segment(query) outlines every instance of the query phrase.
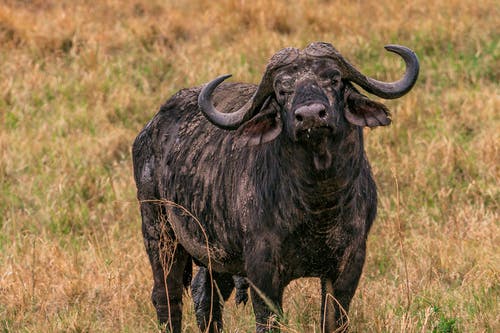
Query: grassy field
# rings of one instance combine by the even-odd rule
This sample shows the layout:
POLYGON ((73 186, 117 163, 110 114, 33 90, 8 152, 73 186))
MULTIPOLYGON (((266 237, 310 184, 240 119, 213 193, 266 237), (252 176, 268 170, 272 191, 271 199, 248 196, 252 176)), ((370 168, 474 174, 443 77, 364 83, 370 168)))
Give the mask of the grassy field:
MULTIPOLYGON (((145 1, 4 0, 0 2, 0 332, 155 332, 158 328, 150 297, 152 279, 140 232, 140 219, 133 180, 130 148, 136 134, 169 96, 181 88, 201 84, 221 74, 232 73, 237 81, 258 82, 270 55, 286 46, 305 47, 310 41, 329 41, 365 73, 383 80, 398 79, 405 67, 398 58, 383 51, 384 44, 397 43, 413 48, 421 59, 421 75, 413 91, 402 99, 385 102, 393 112, 393 125, 366 132, 367 148, 380 192, 379 214, 369 240, 366 266, 349 315, 353 332, 500 332, 500 184, 500 43, 499 1, 489 0, 410 1, 317 1, 271 2, 266 0, 178 1, 145 1)), ((296 281, 285 292, 286 332, 319 332, 319 281, 310 279, 296 281)), ((230 301, 225 312, 226 332, 252 332, 254 325, 251 306, 237 307, 230 301)), ((185 304, 184 332, 196 332, 190 297, 185 304)))

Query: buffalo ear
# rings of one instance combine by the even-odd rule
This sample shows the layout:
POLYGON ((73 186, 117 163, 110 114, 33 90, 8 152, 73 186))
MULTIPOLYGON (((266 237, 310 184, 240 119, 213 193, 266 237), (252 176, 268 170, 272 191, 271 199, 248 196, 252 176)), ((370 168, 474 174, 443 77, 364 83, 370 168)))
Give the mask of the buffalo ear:
POLYGON ((236 131, 234 138, 235 147, 250 146, 254 146, 272 141, 278 137, 282 130, 282 121, 280 115, 278 103, 273 98, 269 97, 257 115, 246 122, 236 131))
POLYGON ((353 88, 347 87, 345 94, 345 119, 352 124, 364 127, 386 126, 391 123, 390 112, 384 104, 377 102, 371 100, 357 91, 353 88))

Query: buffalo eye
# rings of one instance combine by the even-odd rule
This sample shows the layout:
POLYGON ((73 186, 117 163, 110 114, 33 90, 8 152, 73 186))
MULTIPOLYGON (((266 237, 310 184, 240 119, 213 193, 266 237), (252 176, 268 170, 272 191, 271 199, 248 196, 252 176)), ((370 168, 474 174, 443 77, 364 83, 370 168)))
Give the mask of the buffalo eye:
POLYGON ((338 86, 341 80, 340 77, 340 75, 337 75, 331 78, 331 85, 335 87, 338 86))
POLYGON ((281 80, 277 80, 275 86, 275 90, 280 97, 283 97, 293 92, 294 85, 293 84, 293 80, 289 79, 283 79, 281 80))
POLYGON ((289 90, 287 90, 279 88, 277 91, 277 93, 278 97, 283 98, 287 96, 287 95, 291 93, 291 91, 289 90))
POLYGON ((334 69, 328 69, 320 73, 320 78, 321 77, 324 84, 328 86, 331 86, 335 88, 340 84, 341 80, 340 72, 338 70, 334 69))

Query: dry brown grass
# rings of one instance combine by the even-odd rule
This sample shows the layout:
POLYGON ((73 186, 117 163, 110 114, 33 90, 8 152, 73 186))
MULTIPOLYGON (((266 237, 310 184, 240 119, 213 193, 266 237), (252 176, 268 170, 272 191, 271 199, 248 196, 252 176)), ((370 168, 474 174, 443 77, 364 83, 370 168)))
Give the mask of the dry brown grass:
MULTIPOLYGON (((0 241, 0 329, 4 332, 135 332, 154 331, 158 328, 149 296, 152 279, 140 234, 140 221, 134 192, 129 147, 137 132, 171 94, 182 87, 198 85, 222 73, 232 73, 235 80, 257 82, 270 55, 286 46, 302 47, 315 40, 331 41, 342 53, 365 72, 384 80, 399 77, 403 65, 394 57, 383 53, 382 45, 397 42, 415 49, 422 62, 421 76, 414 90, 402 99, 386 103, 394 112, 392 127, 366 132, 368 150, 380 191, 379 216, 370 237, 365 271, 349 315, 355 332, 499 332, 499 164, 500 121, 499 58, 500 5, 495 0, 477 1, 455 0, 437 3, 419 0, 406 4, 393 0, 344 2, 304 0, 294 2, 254 0, 192 1, 35 1, 5 0, 0 3, 0 241)), ((294 282, 287 290, 285 332, 319 332, 319 281, 308 279, 294 282)), ((254 328, 251 306, 237 308, 229 303, 224 316, 228 332, 250 332, 254 328)), ((186 301, 185 333, 196 331, 190 300, 186 301)))

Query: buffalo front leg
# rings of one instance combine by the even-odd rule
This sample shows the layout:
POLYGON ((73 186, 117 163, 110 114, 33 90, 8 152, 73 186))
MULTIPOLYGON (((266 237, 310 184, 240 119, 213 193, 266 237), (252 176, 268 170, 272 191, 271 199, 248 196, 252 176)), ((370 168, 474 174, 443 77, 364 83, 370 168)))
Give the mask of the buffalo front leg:
POLYGON ((165 220, 151 218, 151 211, 157 214, 158 207, 153 208, 143 203, 141 209, 143 220, 142 228, 145 246, 151 265, 154 281, 152 293, 152 302, 156 310, 158 320, 161 325, 166 325, 166 331, 173 333, 181 333, 182 308, 182 298, 183 288, 191 271, 191 264, 190 257, 183 247, 177 244, 174 234, 165 220))
POLYGON ((284 281, 283 276, 279 269, 280 265, 276 264, 277 260, 271 260, 271 250, 269 249, 252 256, 253 260, 247 263, 247 280, 250 286, 251 291, 253 308, 256 320, 256 333, 273 332, 279 332, 279 320, 282 313, 282 301, 284 289, 287 283, 284 281))
POLYGON ((355 255, 352 262, 341 273, 335 281, 330 277, 325 277, 321 278, 321 287, 322 291, 321 304, 321 329, 323 333, 343 332, 347 332, 349 323, 348 313, 351 300, 354 295, 361 275, 365 257, 365 248, 363 245, 355 255))
POLYGON ((268 277, 268 282, 258 281, 256 283, 250 282, 253 308, 256 320, 256 332, 258 333, 279 332, 279 320, 282 313, 282 300, 284 287, 280 287, 281 283, 274 285, 271 284, 273 280, 269 275, 265 274, 264 273, 263 278, 268 277))
POLYGON ((191 285, 192 291, 192 295, 195 308, 196 317, 198 326, 202 332, 216 333, 222 331, 223 325, 222 318, 222 314, 224 302, 228 299, 234 287, 233 277, 229 274, 211 272, 205 267, 200 267, 191 285))

